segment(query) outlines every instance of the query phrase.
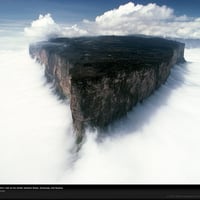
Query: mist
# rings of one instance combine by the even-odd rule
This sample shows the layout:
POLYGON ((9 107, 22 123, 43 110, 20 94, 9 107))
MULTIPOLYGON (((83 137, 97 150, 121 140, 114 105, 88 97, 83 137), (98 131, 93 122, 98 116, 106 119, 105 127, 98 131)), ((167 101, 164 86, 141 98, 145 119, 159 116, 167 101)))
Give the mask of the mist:
POLYGON ((1 93, 0 104, 0 153, 1 157, 0 166, 0 183, 43 183, 56 182, 68 166, 68 152, 73 145, 73 137, 71 129, 71 118, 69 106, 64 105, 68 102, 61 102, 53 93, 52 86, 46 84, 43 74, 44 69, 33 60, 29 59, 28 48, 26 41, 22 41, 24 45, 18 45, 19 41, 17 37, 15 42, 14 38, 10 36, 5 42, 5 38, 1 39, 3 44, 8 44, 7 49, 2 46, 0 50, 0 89, 1 93))
POLYGON ((46 83, 44 75, 44 68, 31 59, 28 53, 29 38, 24 36, 23 29, 18 28, 15 33, 11 32, 1 32, 0 63, 0 89, 1 93, 0 104, 0 184, 11 183, 34 183, 66 184, 75 183, 129 183, 133 184, 148 183, 200 183, 200 161, 199 157, 200 147, 199 143, 200 137, 200 112, 199 107, 200 91, 200 48, 191 46, 185 50, 186 63, 174 66, 166 83, 159 88, 153 95, 139 104, 123 118, 110 126, 108 131, 99 138, 95 132, 87 132, 86 140, 81 149, 77 154, 73 151, 75 140, 72 128, 71 114, 68 101, 60 101, 53 91, 52 85, 46 83))

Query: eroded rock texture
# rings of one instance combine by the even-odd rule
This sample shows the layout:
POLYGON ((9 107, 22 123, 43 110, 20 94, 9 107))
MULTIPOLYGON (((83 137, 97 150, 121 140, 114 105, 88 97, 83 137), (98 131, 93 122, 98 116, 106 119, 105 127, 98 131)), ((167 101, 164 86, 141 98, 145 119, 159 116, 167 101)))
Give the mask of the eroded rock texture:
POLYGON ((72 114, 74 129, 78 138, 82 137, 86 128, 89 127, 103 129, 113 121, 123 116, 139 102, 150 95, 156 89, 165 82, 170 73, 171 67, 177 63, 184 62, 184 44, 177 42, 159 38, 132 36, 101 36, 97 37, 63 38, 50 39, 48 42, 41 42, 30 45, 30 55, 40 63, 45 65, 45 74, 49 81, 53 81, 57 91, 62 97, 68 97, 70 100, 70 105, 72 114))

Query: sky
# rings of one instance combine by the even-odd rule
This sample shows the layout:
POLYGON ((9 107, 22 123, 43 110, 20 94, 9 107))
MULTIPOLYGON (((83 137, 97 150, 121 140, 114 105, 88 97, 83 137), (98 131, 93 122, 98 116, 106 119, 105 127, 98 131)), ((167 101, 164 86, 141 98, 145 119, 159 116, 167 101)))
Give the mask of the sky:
MULTIPOLYGON (((13 20, 32 20, 38 17, 39 14, 51 13, 54 19, 58 22, 77 23, 83 20, 83 19, 94 20, 96 16, 100 15, 105 12, 112 9, 116 8, 131 1, 127 0, 72 0, 74 1, 68 0, 42 0, 38 1, 34 0, 0 0, 0 20, 6 19, 13 20)), ((187 14, 185 15, 196 17, 199 15, 200 1, 198 0, 135 0, 131 2, 133 2, 136 4, 141 4, 145 5, 149 3, 155 3, 160 6, 165 5, 173 9, 174 9, 176 15, 182 15, 187 14)))
POLYGON ((31 0, 0 0, 1 5, 0 10, 0 35, 4 34, 5 35, 12 33, 14 29, 25 33, 26 36, 39 40, 47 39, 51 36, 72 37, 102 35, 126 35, 139 34, 175 38, 187 38, 200 39, 200 16, 199 12, 200 4, 200 0, 192 0, 188 1, 184 0, 111 0, 59 0, 43 0, 39 1, 31 0))
MULTIPOLYGON (((187 1, 171 0, 151 0, 153 1, 141 0, 130 1, 124 0, 103 0, 99 1, 95 0, 80 1, 80 0, 75 1, 59 0, 61 1, 46 0, 40 1, 40 4, 36 4, 33 0, 26 1, 18 0, 8 0, 0 9, 2 10, 0 19, 4 20, 6 18, 13 22, 17 21, 20 24, 24 24, 26 27, 24 31, 27 36, 33 37, 39 39, 46 39, 53 36, 69 37, 103 35, 126 35, 139 34, 175 38, 191 38, 200 39, 200 15, 198 15, 198 9, 200 6, 200 1, 194 0, 187 1), (46 36, 42 38, 38 38, 37 36, 46 36), (20 19, 24 23, 20 23, 20 19)), ((12 24, 10 27, 13 28, 12 24)))

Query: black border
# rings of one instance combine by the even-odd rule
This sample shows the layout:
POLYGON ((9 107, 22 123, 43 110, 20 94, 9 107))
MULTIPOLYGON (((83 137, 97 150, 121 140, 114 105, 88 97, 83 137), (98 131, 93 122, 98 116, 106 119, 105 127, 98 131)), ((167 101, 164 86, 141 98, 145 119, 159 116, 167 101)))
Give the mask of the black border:
POLYGON ((43 185, 36 185, 28 184, 24 185, 18 184, 16 185, 0 185, 0 199, 89 199, 87 200, 94 199, 200 199, 200 185, 140 185, 62 185, 58 184, 54 185, 47 184, 43 185))

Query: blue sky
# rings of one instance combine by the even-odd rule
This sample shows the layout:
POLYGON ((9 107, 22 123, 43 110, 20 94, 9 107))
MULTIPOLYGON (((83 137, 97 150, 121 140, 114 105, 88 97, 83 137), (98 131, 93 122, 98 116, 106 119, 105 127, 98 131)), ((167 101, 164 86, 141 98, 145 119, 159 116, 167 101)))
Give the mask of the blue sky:
MULTIPOLYGON (((0 0, 0 19, 21 20, 32 20, 37 18, 39 14, 51 13, 54 19, 59 22, 77 23, 83 20, 83 19, 87 19, 92 20, 98 15, 100 15, 107 11, 111 9, 116 8, 120 5, 127 3, 130 0, 0 0)), ((174 9, 176 15, 181 15, 185 14, 189 16, 193 16, 195 17, 200 16, 200 0, 135 0, 131 2, 142 4, 155 3, 159 5, 166 5, 174 9)))

